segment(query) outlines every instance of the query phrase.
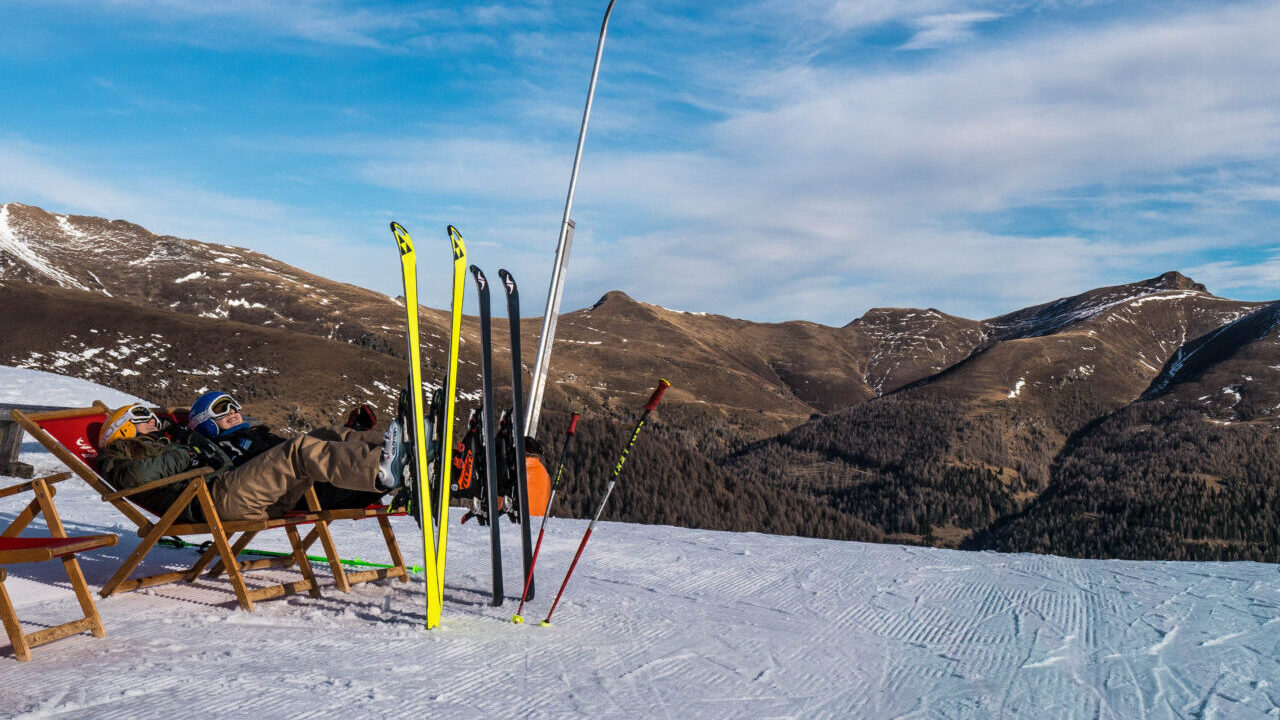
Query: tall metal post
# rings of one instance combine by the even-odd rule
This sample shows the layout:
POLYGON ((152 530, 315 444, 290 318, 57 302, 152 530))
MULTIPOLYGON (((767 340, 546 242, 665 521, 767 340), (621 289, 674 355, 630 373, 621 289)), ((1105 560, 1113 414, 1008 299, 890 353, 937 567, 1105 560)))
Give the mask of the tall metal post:
POLYGON ((538 417, 542 403, 560 304, 563 293, 565 269, 567 265, 574 227, 570 217, 588 122, 592 106, 608 23, 616 0, 610 0, 603 17, 581 125, 560 230, 555 259, 539 341, 538 353, 532 375, 531 391, 526 411, 525 430, 530 437, 536 437, 538 417))

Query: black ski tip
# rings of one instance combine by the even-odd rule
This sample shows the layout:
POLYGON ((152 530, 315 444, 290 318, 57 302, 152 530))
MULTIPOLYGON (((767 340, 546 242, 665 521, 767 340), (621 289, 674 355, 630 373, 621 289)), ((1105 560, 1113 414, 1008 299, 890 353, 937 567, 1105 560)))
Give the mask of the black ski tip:
POLYGON ((517 285, 513 275, 505 269, 499 269, 499 275, 500 279, 509 298, 514 298, 517 292, 517 285))

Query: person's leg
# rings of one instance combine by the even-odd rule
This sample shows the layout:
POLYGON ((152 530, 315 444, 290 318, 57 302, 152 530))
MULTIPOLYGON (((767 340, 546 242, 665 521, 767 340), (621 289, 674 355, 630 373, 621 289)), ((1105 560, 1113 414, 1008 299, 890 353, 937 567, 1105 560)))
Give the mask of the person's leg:
POLYGON ((297 436, 268 450, 226 474, 210 487, 220 516, 224 519, 258 519, 264 517, 277 517, 296 506, 313 482, 326 482, 347 490, 380 492, 376 480, 380 458, 380 434, 375 431, 361 432, 343 428, 341 432, 322 435, 346 439, 323 439, 314 435, 297 436))
POLYGON ((308 478, 318 483, 326 482, 342 489, 371 492, 379 492, 376 481, 381 455, 381 433, 377 431, 357 431, 346 428, 330 428, 324 433, 299 436, 277 447, 287 448, 292 466, 300 476, 308 478))
POLYGON ((355 441, 366 442, 377 447, 381 446, 385 430, 358 430, 346 427, 330 426, 311 430, 305 434, 321 440, 342 442, 355 441))
POLYGON ((238 468, 226 473, 210 484, 210 492, 219 516, 223 520, 259 519, 282 516, 286 510, 292 508, 312 483, 291 471, 285 453, 277 451, 282 445, 267 451, 238 468))

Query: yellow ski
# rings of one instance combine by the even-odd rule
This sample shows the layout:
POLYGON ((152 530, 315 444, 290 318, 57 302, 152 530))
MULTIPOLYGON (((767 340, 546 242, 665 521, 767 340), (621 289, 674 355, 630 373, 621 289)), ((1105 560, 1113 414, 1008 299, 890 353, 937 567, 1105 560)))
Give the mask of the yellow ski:
MULTIPOLYGON (((443 594, 449 515, 450 491, 452 477, 454 444, 453 435, 462 313, 464 281, 467 267, 466 249, 460 232, 450 224, 447 229, 453 252, 453 278, 451 304, 451 328, 445 399, 443 446, 440 454, 439 509, 441 514, 434 568, 438 595, 442 598, 443 594)), ((440 607, 438 603, 434 608, 429 605, 428 627, 435 627, 440 622, 440 607)))
POLYGON ((417 286, 416 254, 409 232, 395 221, 391 226, 400 254, 407 320, 407 342, 409 355, 411 399, 413 416, 412 429, 415 446, 413 482, 418 484, 417 503, 423 537, 425 593, 425 619, 428 628, 434 627, 440 617, 442 598, 442 583, 438 581, 440 574, 436 567, 437 555, 432 507, 429 499, 425 426, 424 422, 417 286))

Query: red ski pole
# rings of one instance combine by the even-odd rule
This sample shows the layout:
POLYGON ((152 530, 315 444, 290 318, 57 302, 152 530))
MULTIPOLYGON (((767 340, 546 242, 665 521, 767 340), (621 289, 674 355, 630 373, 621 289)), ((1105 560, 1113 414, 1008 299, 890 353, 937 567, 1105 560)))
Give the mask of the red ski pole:
POLYGON ((671 384, 664 379, 660 379, 657 387, 645 405, 641 416, 613 470, 613 474, 607 486, 603 497, 582 539, 546 619, 540 623, 544 626, 549 626, 552 615, 557 607, 562 595, 614 487, 625 462, 634 444, 650 413, 655 409, 663 394, 671 384))
POLYGON ((517 612, 511 620, 517 624, 523 623, 524 619, 521 613, 526 600, 533 575, 533 571, 539 552, 545 528, 557 489, 562 479, 568 448, 576 430, 576 426, 580 418, 580 414, 575 412, 572 415, 557 465, 555 477, 550 489, 550 492, 540 526, 537 539, 530 563, 528 579, 526 581, 517 612))

